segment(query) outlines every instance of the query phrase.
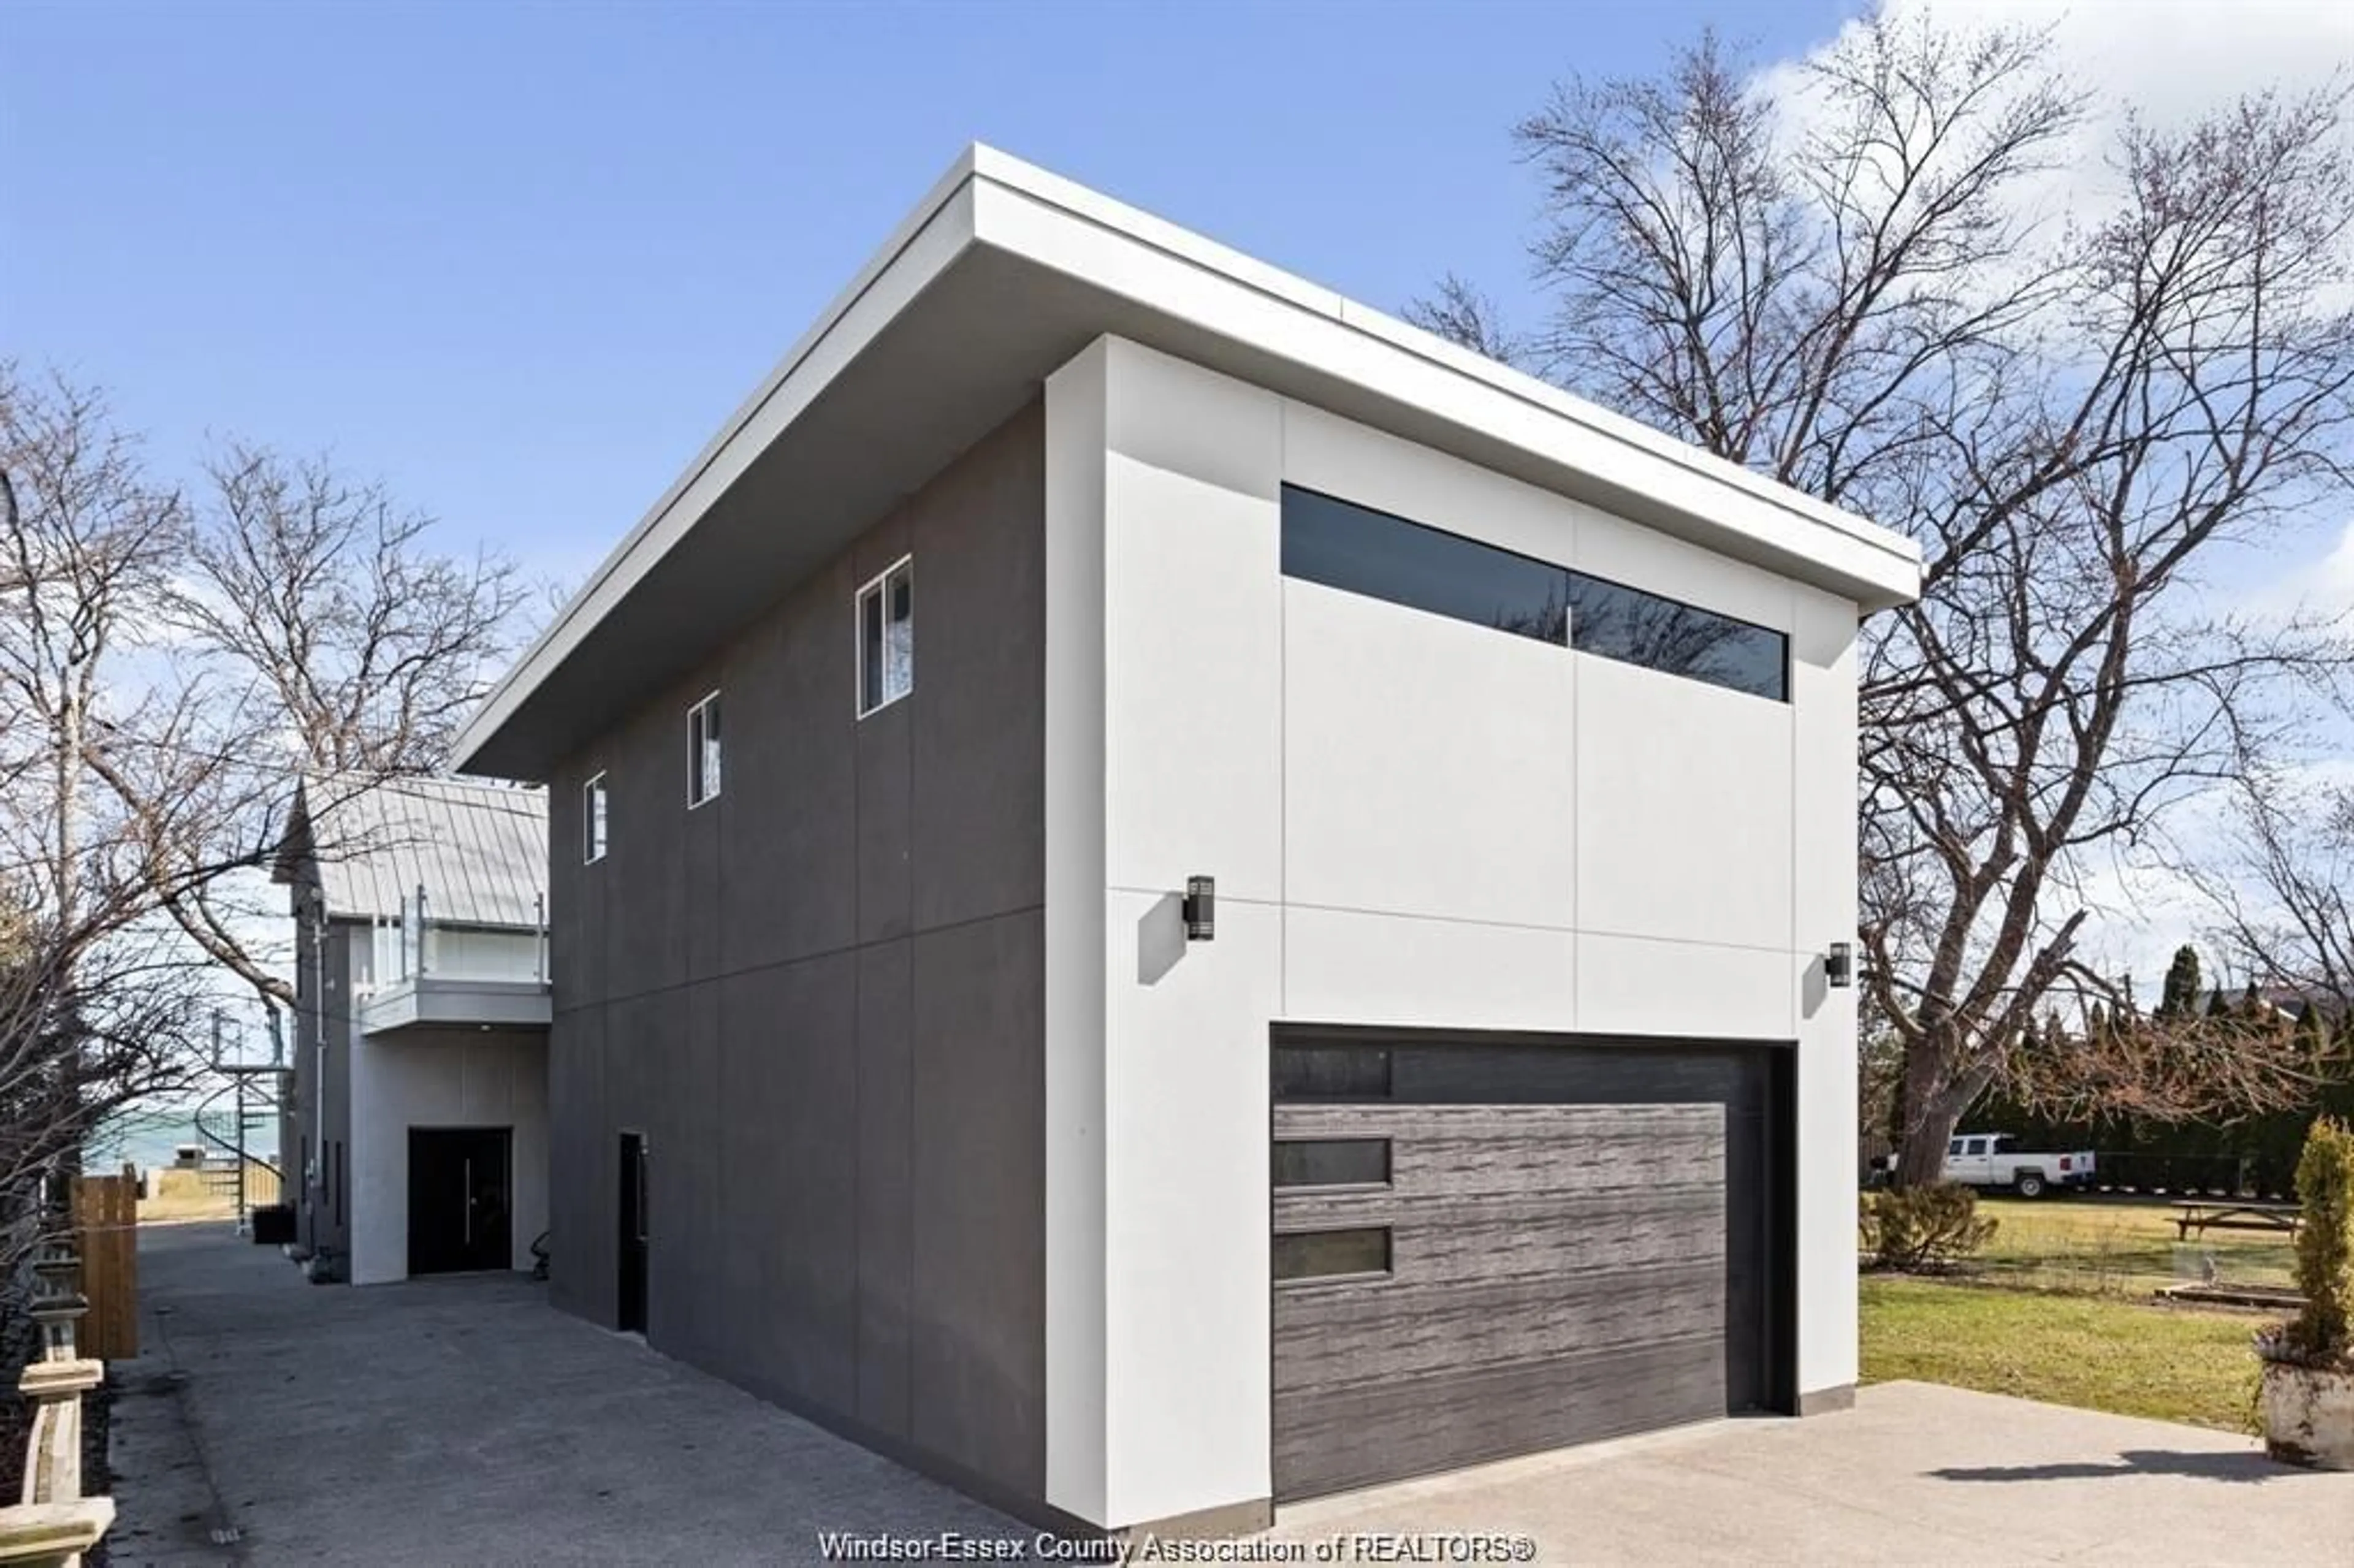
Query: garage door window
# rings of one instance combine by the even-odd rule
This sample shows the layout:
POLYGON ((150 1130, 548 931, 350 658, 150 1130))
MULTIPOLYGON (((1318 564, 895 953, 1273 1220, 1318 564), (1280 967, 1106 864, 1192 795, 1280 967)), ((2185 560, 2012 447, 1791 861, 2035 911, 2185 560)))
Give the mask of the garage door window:
POLYGON ((1391 1144, 1388 1139, 1286 1139, 1274 1142, 1272 1161, 1273 1185, 1278 1189, 1346 1186, 1385 1186, 1391 1180, 1391 1144))
POLYGON ((1273 1052, 1273 1094, 1278 1102, 1387 1100, 1392 1095, 1391 1057, 1387 1048, 1370 1046, 1277 1046, 1273 1052))
POLYGON ((1273 1236, 1273 1277, 1278 1283, 1385 1276, 1392 1271, 1392 1234, 1388 1227, 1362 1227, 1341 1230, 1278 1234, 1273 1236))

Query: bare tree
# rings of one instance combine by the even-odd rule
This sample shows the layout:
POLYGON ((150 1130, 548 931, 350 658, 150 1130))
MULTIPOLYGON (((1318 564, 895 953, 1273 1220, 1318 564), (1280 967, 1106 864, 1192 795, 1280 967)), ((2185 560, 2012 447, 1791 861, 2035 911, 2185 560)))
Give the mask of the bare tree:
MULTIPOLYGON (((139 811, 157 885, 174 889, 164 907, 202 951, 270 1000, 292 1006, 291 981, 249 939, 269 896, 254 877, 225 874, 268 866, 281 839, 296 782, 307 779, 313 819, 387 778, 441 768, 456 731, 520 639, 530 587, 512 561, 486 551, 454 557, 430 548, 431 518, 397 506, 380 484, 351 479, 323 459, 291 460, 267 449, 236 443, 207 466, 185 567, 159 600, 160 614, 183 638, 168 702, 158 702, 143 736, 113 754, 103 771, 118 796, 139 811)), ((318 843, 320 856, 382 851, 388 845, 318 843)))
POLYGON ((207 1067, 205 1043, 223 969, 269 1000, 292 1001, 269 938, 283 912, 265 881, 297 784, 309 778, 317 810, 386 776, 436 767, 451 730, 516 635, 525 585, 504 561, 435 555, 424 521, 322 462, 291 462, 255 448, 235 448, 207 473, 197 504, 156 480, 98 396, 60 379, 29 380, 0 363, 0 1287, 38 1221, 34 1191, 66 1168, 106 1118, 136 1100, 187 1087, 207 1067))
POLYGON ((2354 788, 2300 779, 2284 768, 2253 768, 2237 787, 2236 859, 2221 866, 2196 868, 2193 876, 2221 913, 2225 949, 2258 985, 2279 988, 2322 1005, 2332 1018, 2342 1020, 2354 1009, 2354 788))
POLYGON ((1408 321, 1456 344, 1499 362, 1520 366, 1530 359, 1531 345, 1505 327, 1495 300, 1466 281, 1451 273, 1443 278, 1433 299, 1410 302, 1403 313, 1408 321))
POLYGON ((16 1266, 38 1234, 40 1185, 70 1167, 86 1138, 122 1105, 182 1082, 192 1067, 196 986, 187 957, 166 950, 157 890, 146 881, 136 821, 90 774, 86 758, 107 748, 117 724, 144 703, 116 673, 151 631, 154 599, 186 543, 186 514, 177 494, 147 482, 133 443, 111 427, 100 399, 62 381, 28 387, 0 364, 0 1321, 16 1306, 16 1266))
POLYGON ((77 1168, 83 1144, 119 1113, 142 1101, 181 1093, 200 1075, 210 995, 182 946, 138 916, 139 902, 116 891, 81 898, 75 924, 63 926, 39 897, 0 893, 8 902, 0 911, 0 1347, 10 1345, 23 1302, 20 1266, 43 1236, 45 1184, 77 1168))
POLYGON ((442 767, 456 732, 511 651, 528 588, 512 562, 485 551, 458 558, 429 548, 430 517, 396 505, 380 484, 353 480, 323 460, 292 461, 269 450, 239 443, 208 466, 208 501, 191 551, 190 572, 170 601, 172 616, 203 648, 258 686, 263 706, 313 770, 390 775, 442 767))
MULTIPOLYGON (((2055 1000, 2123 1001, 2081 954, 2089 868, 2162 834, 2168 810, 2263 747, 2301 686, 2336 683, 2349 657, 2334 624, 2214 616, 2200 608, 2200 569, 2324 499, 2344 496, 2354 368, 2343 91, 2247 100, 2179 132, 2130 121, 2115 153, 2113 196, 2056 233, 2035 222, 2033 193, 2078 147, 2087 107, 2034 30, 1947 31, 1881 20, 1808 67, 1790 103, 1778 102, 1710 36, 1681 53, 1659 80, 1568 85, 1518 135, 1547 185, 1538 269, 1555 302, 1530 361, 1564 383, 1728 459, 1909 533, 1925 547, 1924 599, 1867 626, 1861 652, 1864 978, 1871 1007, 1902 1045, 1900 1181, 1934 1180, 1956 1120, 1987 1088, 2163 1116, 2279 1103, 2310 1077, 2293 1051, 2198 1091, 2197 1042, 2135 1033, 2127 1049, 2020 1052, 2055 1000)), ((1474 348, 1501 332, 1481 314, 1474 348)))

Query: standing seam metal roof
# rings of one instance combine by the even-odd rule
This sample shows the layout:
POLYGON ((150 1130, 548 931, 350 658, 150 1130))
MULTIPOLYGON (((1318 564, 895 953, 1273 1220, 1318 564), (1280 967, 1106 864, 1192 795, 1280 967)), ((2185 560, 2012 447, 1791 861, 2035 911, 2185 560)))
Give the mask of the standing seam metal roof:
MULTIPOLYGON (((308 822, 307 842, 331 918, 395 916, 422 885, 432 920, 441 924, 534 928, 539 924, 547 854, 547 798, 545 789, 485 784, 442 778, 401 778, 378 780, 331 776, 306 780, 296 812, 308 822)), ((300 821, 289 837, 303 838, 300 821)))

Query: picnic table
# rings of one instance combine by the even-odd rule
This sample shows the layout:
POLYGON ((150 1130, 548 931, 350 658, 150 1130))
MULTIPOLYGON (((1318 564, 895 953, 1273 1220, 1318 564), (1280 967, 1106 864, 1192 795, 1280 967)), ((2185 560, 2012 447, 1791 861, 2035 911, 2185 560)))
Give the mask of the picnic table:
POLYGON ((2297 1204, 2198 1200, 2181 1200, 2180 1213, 2176 1220, 2179 1241, 2187 1241, 2194 1232, 2202 1235, 2209 1229, 2243 1230, 2276 1233, 2294 1237, 2299 1227, 2301 1214, 2297 1204))

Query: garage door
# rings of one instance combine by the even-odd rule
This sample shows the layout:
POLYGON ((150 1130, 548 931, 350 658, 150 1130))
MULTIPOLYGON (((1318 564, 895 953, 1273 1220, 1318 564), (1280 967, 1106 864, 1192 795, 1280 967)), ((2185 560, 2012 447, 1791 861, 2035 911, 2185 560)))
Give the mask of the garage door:
POLYGON ((1792 1401, 1787 1050, 1775 1047, 1313 1031, 1288 1025, 1274 1042, 1274 1484, 1280 1500, 1746 1410, 1789 1410, 1792 1401))

